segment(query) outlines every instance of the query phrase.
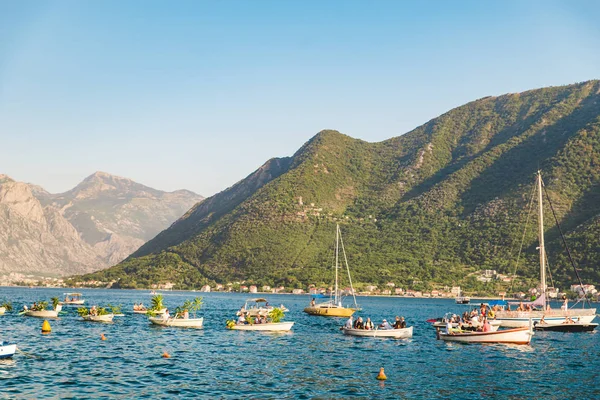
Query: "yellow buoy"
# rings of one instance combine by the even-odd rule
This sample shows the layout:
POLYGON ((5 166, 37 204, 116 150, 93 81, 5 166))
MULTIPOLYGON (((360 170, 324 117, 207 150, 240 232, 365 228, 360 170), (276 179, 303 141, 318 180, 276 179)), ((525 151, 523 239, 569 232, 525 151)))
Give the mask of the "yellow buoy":
POLYGON ((378 375, 376 379, 379 380, 386 380, 387 378, 384 372, 384 368, 382 367, 381 367, 378 375))
POLYGON ((165 358, 170 358, 171 356, 165 351, 164 353, 163 351, 162 357, 165 358))
POLYGON ((105 340, 107 340, 104 334, 101 334, 100 339, 104 341, 105 340))
POLYGON ((43 334, 46 334, 51 332, 51 327, 48 321, 46 320, 44 320, 41 330, 43 334))

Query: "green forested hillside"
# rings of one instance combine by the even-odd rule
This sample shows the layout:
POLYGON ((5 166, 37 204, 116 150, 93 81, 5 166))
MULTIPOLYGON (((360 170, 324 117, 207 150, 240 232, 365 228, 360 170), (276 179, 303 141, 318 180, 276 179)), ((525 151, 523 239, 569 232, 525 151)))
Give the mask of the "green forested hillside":
MULTIPOLYGON (((460 284, 468 288, 482 285, 467 274, 480 269, 494 269, 502 273, 513 273, 536 171, 541 168, 550 195, 585 279, 600 283, 600 227, 600 81, 588 82, 481 99, 457 108, 404 135, 378 143, 367 143, 330 130, 320 132, 289 158, 271 160, 243 181, 203 202, 123 262, 107 270, 85 276, 84 279, 117 280, 120 287, 134 287, 169 281, 191 288, 207 282, 245 281, 260 284, 295 286, 330 282, 335 223, 340 223, 355 281, 378 284, 391 281, 401 285, 430 287, 442 284, 460 284)), ((557 283, 564 287, 573 279, 548 208, 547 229, 548 252, 557 283)), ((519 275, 533 277, 537 270, 535 214, 526 235, 524 259, 518 269, 519 275)))

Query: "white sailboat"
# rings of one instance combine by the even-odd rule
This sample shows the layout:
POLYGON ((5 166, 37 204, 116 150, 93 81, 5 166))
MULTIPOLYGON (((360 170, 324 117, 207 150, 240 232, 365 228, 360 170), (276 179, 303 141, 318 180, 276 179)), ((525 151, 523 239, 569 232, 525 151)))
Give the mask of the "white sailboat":
POLYGON ((541 295, 532 305, 540 308, 540 310, 524 311, 512 311, 502 310, 496 312, 496 320, 501 321, 501 326, 513 328, 529 326, 530 318, 534 323, 539 322, 543 317, 545 323, 549 325, 555 325, 562 324, 569 317, 574 320, 587 324, 591 323, 596 315, 596 309, 592 308, 586 309, 582 308, 574 309, 568 309, 565 303, 565 307, 560 309, 549 309, 547 306, 546 296, 547 290, 545 270, 546 266, 546 257, 544 241, 543 202, 542 198, 543 184, 541 174, 538 170, 537 181, 539 222, 538 230, 539 242, 540 276, 540 281, 541 295))
POLYGON ((335 259, 335 285, 332 297, 329 301, 316 304, 312 304, 304 309, 304 312, 312 315, 338 317, 350 317, 355 311, 359 310, 356 299, 348 264, 347 258, 344 247, 339 224, 336 224, 336 236, 335 259), (342 304, 342 298, 341 291, 339 288, 339 253, 340 243, 341 245, 342 251, 354 302, 354 307, 344 307, 342 304))

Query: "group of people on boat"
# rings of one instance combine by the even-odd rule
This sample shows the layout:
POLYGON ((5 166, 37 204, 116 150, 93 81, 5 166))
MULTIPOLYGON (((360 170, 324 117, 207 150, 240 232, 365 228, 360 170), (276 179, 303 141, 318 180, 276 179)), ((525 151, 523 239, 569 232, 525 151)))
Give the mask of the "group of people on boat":
POLYGON ((42 304, 41 303, 39 304, 35 302, 34 302, 31 307, 27 307, 27 305, 24 305, 23 307, 23 311, 30 311, 28 310, 35 311, 42 311, 46 309, 46 307, 42 304))
POLYGON ((138 303, 140 304, 135 303, 133 307, 133 310, 136 311, 147 311, 146 307, 142 304, 144 303, 138 303))
MULTIPOLYGON (((355 321, 352 315, 346 322, 344 326, 345 329, 355 329, 374 330, 375 326, 371 320, 368 316, 365 322, 362 317, 358 317, 355 321)), ((406 322, 404 317, 395 316, 395 321, 393 325, 389 323, 386 319, 383 319, 382 323, 376 326, 379 329, 402 329, 406 328, 406 322)))
POLYGON ((238 314, 238 318, 236 322, 237 325, 256 324, 264 324, 269 323, 268 318, 267 320, 267 315, 263 314, 258 314, 257 316, 253 317, 248 314, 249 313, 243 312, 239 312, 238 314))

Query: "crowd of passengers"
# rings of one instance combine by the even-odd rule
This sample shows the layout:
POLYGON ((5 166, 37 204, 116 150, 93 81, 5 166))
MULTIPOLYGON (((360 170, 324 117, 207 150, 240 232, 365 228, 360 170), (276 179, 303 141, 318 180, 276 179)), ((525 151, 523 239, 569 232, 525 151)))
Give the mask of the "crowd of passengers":
MULTIPOLYGON (((368 317, 365 322, 362 317, 358 317, 355 321, 351 315, 344 325, 344 329, 356 329, 373 330, 376 328, 373 322, 368 317)), ((393 325, 389 323, 386 319, 383 319, 382 323, 376 326, 381 329, 401 329, 406 328, 406 322, 404 317, 395 316, 395 321, 393 325)))

